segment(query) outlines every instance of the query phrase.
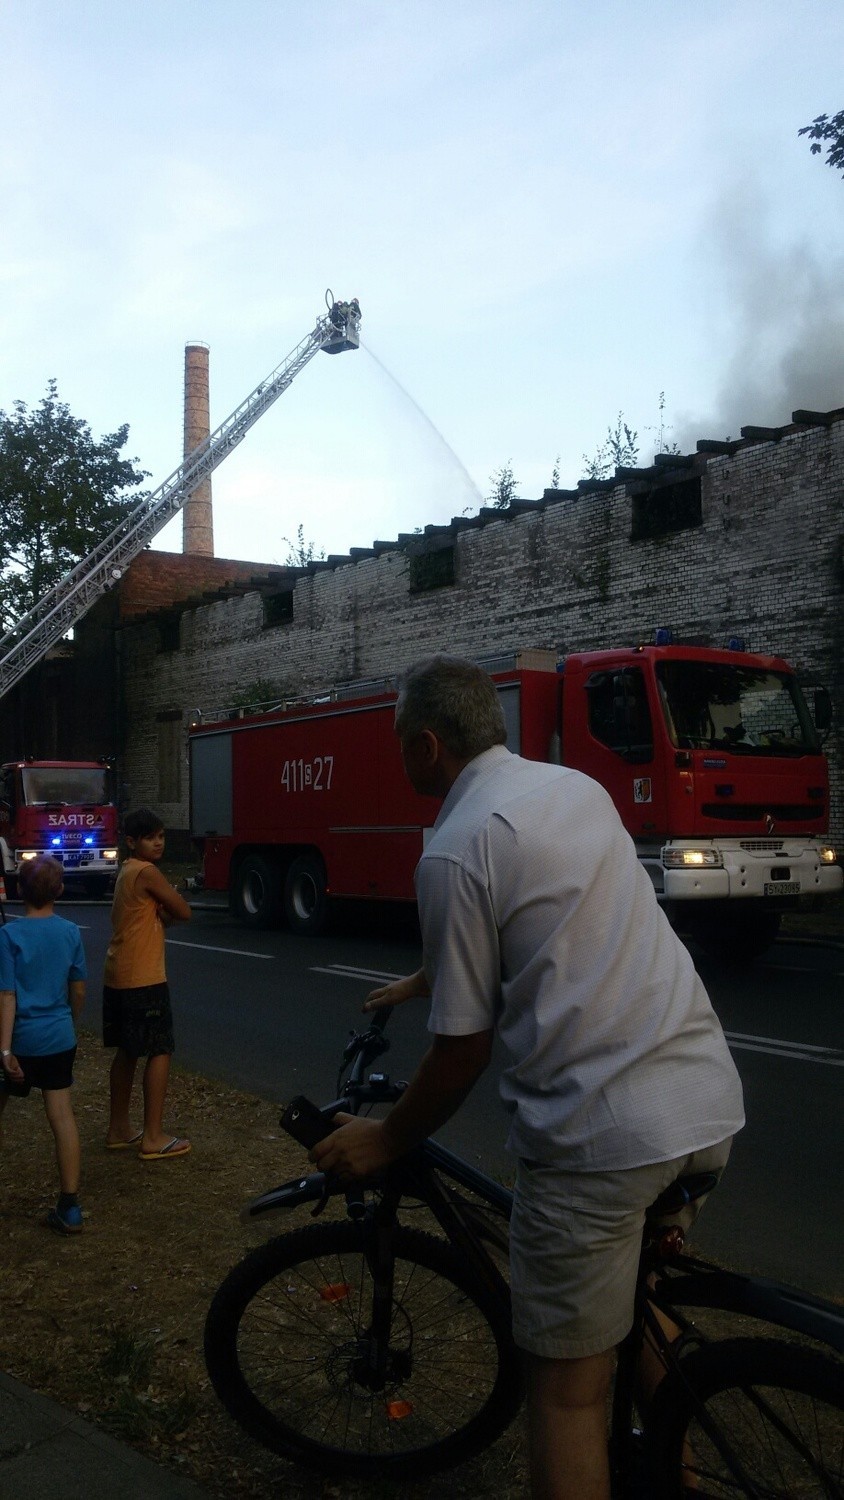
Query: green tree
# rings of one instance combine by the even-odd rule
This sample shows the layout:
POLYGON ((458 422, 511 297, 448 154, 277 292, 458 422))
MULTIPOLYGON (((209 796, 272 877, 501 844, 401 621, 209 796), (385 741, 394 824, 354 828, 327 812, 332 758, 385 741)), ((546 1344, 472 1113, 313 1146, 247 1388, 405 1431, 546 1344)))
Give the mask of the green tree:
POLYGON ((314 560, 322 560, 325 556, 324 549, 317 552, 313 541, 305 541, 303 524, 299 523, 297 530, 296 542, 292 542, 286 535, 282 540, 287 545, 288 551, 284 564, 289 567, 304 567, 314 560))
POLYGON ((638 435, 624 420, 623 412, 619 411, 615 427, 608 426, 606 436, 591 458, 583 453, 584 477, 591 479, 605 479, 611 477, 618 467, 636 467, 639 455, 638 435))
POLYGON ((797 131, 799 136, 808 136, 811 143, 810 149, 813 154, 820 154, 826 144, 826 162, 828 166, 844 172, 844 110, 841 110, 830 119, 826 114, 819 115, 813 122, 797 131))
POLYGON ((517 498, 518 481, 513 474, 512 463, 509 461, 491 474, 490 479, 491 488, 488 499, 492 507, 504 510, 517 498))
POLYGON ((51 380, 39 405, 31 410, 18 400, 11 413, 0 411, 0 621, 8 629, 50 588, 91 551, 144 496, 137 488, 147 473, 119 453, 128 439, 128 424, 95 442, 87 422, 73 416, 68 406, 59 399, 55 380, 51 380))

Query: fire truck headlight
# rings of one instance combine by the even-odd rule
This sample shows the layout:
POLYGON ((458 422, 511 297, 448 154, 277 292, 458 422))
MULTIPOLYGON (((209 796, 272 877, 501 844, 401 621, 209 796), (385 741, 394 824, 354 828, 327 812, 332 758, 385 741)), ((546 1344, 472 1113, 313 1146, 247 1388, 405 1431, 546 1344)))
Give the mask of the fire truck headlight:
POLYGON ((818 852, 819 863, 826 865, 831 865, 837 863, 837 851, 832 847, 826 846, 820 848, 818 852))
POLYGON ((664 867, 670 869, 697 868, 719 868, 723 866, 723 860, 720 850, 713 848, 688 848, 666 847, 662 851, 662 859, 664 867))
POLYGON ((19 852, 18 857, 19 861, 21 862, 39 857, 39 850, 26 850, 19 852))
POLYGON ((111 861, 116 861, 118 856, 118 852, 116 848, 107 848, 102 850, 102 856, 104 860, 111 861))

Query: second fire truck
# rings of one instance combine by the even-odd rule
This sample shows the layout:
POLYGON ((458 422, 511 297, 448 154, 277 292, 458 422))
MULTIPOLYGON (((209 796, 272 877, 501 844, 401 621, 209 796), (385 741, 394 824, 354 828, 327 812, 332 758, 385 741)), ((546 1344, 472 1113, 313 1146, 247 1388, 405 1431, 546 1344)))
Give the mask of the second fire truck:
MULTIPOLYGON (((608 790, 673 924, 724 956, 751 957, 774 940, 782 912, 819 903, 842 888, 842 871, 829 841, 829 778, 821 741, 832 717, 828 692, 816 688, 811 711, 792 669, 781 658, 670 643, 661 635, 660 644, 578 653, 558 662, 553 652, 527 651, 482 661, 499 690, 511 749, 531 759, 560 761, 592 776, 608 790)), ((329 896, 412 901, 413 872, 438 809, 436 801, 416 795, 406 780, 393 727, 395 689, 383 682, 338 687, 311 701, 280 705, 261 715, 234 714, 190 729, 191 833, 203 849, 205 888, 227 892, 240 920, 260 927, 283 917, 295 932, 317 932, 323 924, 329 896)))

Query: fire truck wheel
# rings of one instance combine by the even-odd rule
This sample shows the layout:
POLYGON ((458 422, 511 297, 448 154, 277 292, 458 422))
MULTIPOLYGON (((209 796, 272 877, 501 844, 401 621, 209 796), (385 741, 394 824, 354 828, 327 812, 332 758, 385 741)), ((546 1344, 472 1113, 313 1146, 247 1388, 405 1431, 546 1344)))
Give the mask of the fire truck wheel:
POLYGON ((251 854, 243 859, 237 870, 234 887, 234 903, 236 915, 243 924, 256 928, 268 927, 279 921, 281 898, 281 869, 276 861, 263 855, 251 854))
POLYGON ((307 934, 317 934, 324 928, 327 911, 327 895, 325 871, 321 861, 314 856, 302 855, 293 860, 288 869, 285 882, 283 902, 286 921, 290 931, 307 934))

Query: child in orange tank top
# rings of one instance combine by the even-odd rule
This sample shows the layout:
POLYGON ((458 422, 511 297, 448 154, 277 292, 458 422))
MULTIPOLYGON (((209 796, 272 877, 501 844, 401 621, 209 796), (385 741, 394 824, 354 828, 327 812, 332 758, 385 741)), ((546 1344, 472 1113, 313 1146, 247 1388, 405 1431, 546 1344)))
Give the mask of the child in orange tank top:
POLYGON ((156 867, 164 852, 164 830, 160 817, 145 807, 126 815, 123 834, 130 854, 119 871, 112 908, 112 939, 105 960, 103 1003, 103 1045, 117 1048, 110 1072, 110 1116, 106 1145, 109 1150, 136 1148, 142 1161, 165 1160, 188 1154, 191 1142, 163 1130, 163 1112, 174 1045, 171 1007, 164 960, 164 928, 175 921, 190 921, 191 908, 156 867), (143 1076, 144 1130, 135 1132, 130 1122, 131 1097, 137 1063, 140 1056, 146 1057, 143 1076))

